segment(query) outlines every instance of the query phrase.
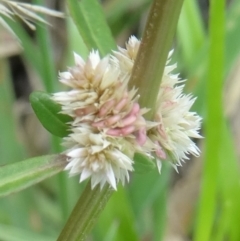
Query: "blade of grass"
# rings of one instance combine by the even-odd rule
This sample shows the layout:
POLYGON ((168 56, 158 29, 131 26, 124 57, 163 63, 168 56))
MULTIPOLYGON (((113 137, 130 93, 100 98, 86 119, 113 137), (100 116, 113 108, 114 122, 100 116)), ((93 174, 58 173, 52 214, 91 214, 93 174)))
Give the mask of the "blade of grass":
POLYGON ((96 0, 84 0, 80 1, 72 0, 67 0, 68 5, 70 13, 77 27, 80 34, 89 50, 93 49, 98 49, 101 55, 103 56, 111 52, 111 50, 116 49, 116 45, 109 28, 106 22, 100 3, 96 0))
POLYGON ((30 231, 19 228, 6 225, 2 224, 0 224, 0 239, 6 241, 24 241, 28 240, 41 241, 53 241, 56 240, 52 237, 49 237, 42 235, 34 233, 30 231))
POLYGON ((193 57, 199 50, 203 44, 205 39, 205 36, 203 27, 203 23, 200 16, 199 10, 197 4, 195 0, 185 0, 183 5, 182 12, 181 12, 178 24, 177 34, 178 40, 179 41, 182 48, 184 59, 185 64, 189 64, 193 57))
MULTIPOLYGON (((201 48, 199 52, 195 53, 194 57, 191 62, 188 69, 184 69, 188 71, 189 81, 187 81, 195 84, 191 86, 191 90, 195 96, 198 96, 198 98, 194 105, 193 109, 195 110, 203 116, 206 115, 204 106, 206 97, 206 82, 207 76, 206 74, 208 66, 208 61, 206 61, 206 57, 209 51, 209 39, 205 39, 205 45, 201 48)), ((226 77, 228 76, 238 57, 240 53, 240 44, 239 46, 240 38, 240 15, 238 11, 240 7, 240 1, 233 1, 227 12, 226 25, 226 29, 225 54, 224 75, 226 77)), ((188 21, 192 21, 189 18, 188 21)))
POLYGON ((194 236, 194 240, 197 241, 209 240, 213 224, 216 204, 217 184, 219 173, 219 157, 221 148, 222 130, 223 117, 222 108, 222 86, 224 74, 223 70, 224 62, 224 51, 225 17, 224 13, 225 9, 225 0, 212 0, 210 3, 210 39, 209 62, 209 66, 207 86, 207 113, 205 129, 206 127, 206 151, 205 156, 202 187, 197 221, 194 236))
MULTIPOLYGON (((43 83, 47 92, 53 92, 56 90, 57 78, 56 72, 55 63, 53 56, 53 50, 48 29, 46 25, 38 25, 36 29, 36 36, 38 44, 41 50, 40 53, 40 57, 42 65, 42 70, 41 74, 43 83)), ((33 3, 43 6, 44 5, 42 0, 34 0, 33 3)))
POLYGON ((76 27, 76 26, 71 18, 67 18, 66 21, 67 21, 68 41, 68 48, 66 60, 67 66, 71 66, 74 65, 73 54, 73 52, 75 52, 79 54, 84 58, 82 59, 86 59, 88 55, 88 50, 83 40, 76 27))
POLYGON ((63 170, 63 169, 66 164, 66 159, 64 156, 56 155, 50 155, 48 156, 43 156, 31 158, 21 162, 15 163, 0 167, 0 196, 4 196, 24 189, 41 181, 58 173, 63 170))
POLYGON ((104 9, 106 14, 106 17, 112 32, 114 36, 118 37, 120 33, 124 31, 124 30, 129 31, 129 29, 134 29, 139 22, 142 16, 146 13, 146 9, 148 9, 151 3, 151 0, 147 0, 139 1, 135 3, 134 2, 124 1, 119 0, 114 2, 108 2, 104 9))
MULTIPOLYGON (((134 0, 130 2, 131 1, 125 0, 114 0, 112 1, 107 1, 104 5, 104 10, 107 20, 110 25, 110 26, 114 26, 124 24, 130 20, 134 14, 139 14, 139 10, 142 10, 140 13, 138 20, 140 19, 141 13, 143 13, 151 3, 151 0, 134 0), (144 10, 143 10, 143 6, 144 8, 144 10), (128 18, 125 17, 128 16, 128 18)), ((112 31, 120 32, 119 31, 112 28, 112 31)))
POLYGON ((37 46, 35 46, 32 40, 25 30, 24 29, 19 22, 15 21, 13 21, 3 16, 2 16, 14 32, 17 35, 21 42, 20 44, 21 44, 24 50, 23 53, 26 58, 32 67, 33 66, 38 73, 42 73, 42 65, 40 56, 40 52, 37 46))
POLYGON ((240 209, 239 205, 240 201, 240 174, 237 156, 236 157, 236 152, 234 149, 234 145, 229 131, 225 123, 222 128, 222 134, 223 136, 221 144, 221 151, 220 160, 221 166, 220 173, 219 182, 221 186, 220 193, 223 198, 223 204, 227 207, 228 211, 225 215, 228 222, 228 227, 227 231, 228 231, 229 240, 234 241, 238 241, 240 238, 240 232, 239 228, 240 218, 240 209))
POLYGON ((26 154, 23 146, 20 142, 17 137, 17 124, 14 117, 13 112, 14 97, 13 94, 13 88, 11 84, 7 62, 3 60, 0 60, 0 118, 0 134, 1 132, 0 139, 0 166, 5 161, 9 162, 8 163, 21 160, 26 154))
MULTIPOLYGON (((0 120, 0 134, 0 165, 7 164, 19 161, 26 157, 26 151, 24 147, 20 141, 17 134, 17 126, 16 119, 13 112, 14 101, 13 86, 12 88, 8 65, 6 61, 2 59, 0 62, 0 113, 1 111, 0 120)), ((31 197, 29 197, 29 192, 25 192, 18 195, 13 195, 0 199, 0 223, 5 223, 7 219, 7 224, 17 225, 20 227, 29 227, 29 220, 26 219, 26 213, 33 204, 31 197)), ((8 240, 3 238, 6 232, 2 232, 0 226, 0 240, 8 240)))

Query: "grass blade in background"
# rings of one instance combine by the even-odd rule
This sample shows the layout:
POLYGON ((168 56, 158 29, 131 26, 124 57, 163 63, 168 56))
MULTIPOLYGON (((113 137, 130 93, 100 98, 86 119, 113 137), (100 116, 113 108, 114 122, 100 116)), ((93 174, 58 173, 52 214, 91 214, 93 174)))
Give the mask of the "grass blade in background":
MULTIPOLYGON (((240 16, 238 10, 240 7, 240 1, 236 0, 231 3, 226 14, 227 19, 226 20, 226 34, 225 49, 224 53, 225 53, 224 74, 225 77, 228 77, 232 68, 233 68, 238 57, 240 53, 240 44, 239 46, 240 38, 240 16)), ((186 71, 188 71, 188 75, 191 82, 195 84, 195 88, 192 88, 195 96, 198 96, 198 98, 194 105, 194 109, 203 116, 205 117, 205 111, 204 107, 206 98, 206 82, 207 76, 206 78, 207 66, 206 55, 208 55, 209 49, 209 39, 210 38, 206 37, 204 45, 199 52, 194 55, 191 61, 190 66, 186 71)), ((185 83, 189 86, 189 81, 185 83)), ((184 59, 180 61, 184 61, 184 59)), ((185 63, 182 64, 185 65, 185 63)))
POLYGON ((43 156, 31 158, 21 162, 15 163, 0 167, 0 196, 4 196, 24 189, 39 182, 56 174, 63 170, 66 163, 66 157, 59 155, 49 155, 47 156, 43 156))
POLYGON ((191 62, 193 57, 199 51, 203 44, 205 39, 205 35, 203 27, 203 23, 201 18, 197 3, 195 0, 185 0, 183 6, 181 14, 179 19, 177 32, 178 40, 181 46, 183 55, 183 59, 185 66, 191 62))
POLYGON ((221 164, 219 180, 219 184, 221 188, 220 193, 222 199, 223 213, 223 217, 220 218, 220 220, 226 220, 223 226, 223 230, 225 230, 225 234, 224 232, 222 238, 227 236, 231 241, 236 241, 240 240, 240 231, 239 227, 240 219, 240 205, 239 207, 240 199, 240 174, 237 156, 236 157, 236 152, 234 148, 234 144, 232 140, 230 133, 226 124, 224 124, 222 128, 222 136, 223 134, 221 145, 221 149, 220 162, 221 164))
MULTIPOLYGON (((42 65, 42 70, 41 74, 43 83, 47 92, 52 92, 56 91, 56 87, 58 83, 57 78, 55 63, 53 56, 53 51, 52 44, 51 44, 49 31, 47 26, 46 25, 40 26, 37 26, 36 35, 39 47, 41 49, 40 53, 40 57, 42 65)), ((43 0, 34 0, 33 2, 36 4, 43 6, 43 0)))
POLYGON ((68 18, 66 19, 67 23, 68 43, 68 48, 66 60, 66 66, 71 66, 75 64, 73 59, 74 59, 73 51, 74 52, 80 54, 83 59, 86 59, 89 53, 89 52, 80 34, 79 33, 77 28, 72 19, 73 18, 68 18))
MULTIPOLYGON (((115 0, 111 1, 108 1, 104 2, 104 10, 106 17, 108 23, 114 36, 118 37, 121 33, 125 31, 130 32, 129 29, 132 29, 137 26, 139 20, 146 12, 150 5, 152 1, 153 0, 132 0, 130 3, 129 0, 115 0)), ((140 33, 142 29, 141 28, 140 33)))
POLYGON ((14 98, 13 88, 11 82, 8 69, 8 65, 6 61, 0 59, 0 118, 0 134, 1 132, 0 139, 0 166, 5 162, 9 163, 19 161, 25 156, 25 151, 23 146, 18 138, 17 133, 17 124, 13 114, 14 98))
POLYGON ((222 100, 222 92, 224 73, 224 57, 225 23, 225 0, 212 0, 210 6, 210 27, 209 25, 210 37, 209 66, 208 70, 207 93, 207 114, 205 127, 206 129, 206 149, 204 166, 203 171, 203 177, 201 194, 198 215, 194 237, 195 241, 209 241, 213 225, 216 208, 217 182, 218 182, 220 166, 219 159, 221 147, 223 121, 222 100))
POLYGON ((0 239, 6 241, 25 241, 29 240, 34 241, 53 241, 56 240, 52 237, 49 237, 32 232, 31 232, 28 230, 23 230, 23 229, 10 226, 2 224, 0 224, 0 239))
POLYGON ((84 0, 80 1, 72 0, 67 0, 68 5, 70 13, 77 27, 80 34, 89 50, 94 49, 98 49, 101 55, 103 56, 111 52, 111 50, 116 49, 116 45, 109 28, 106 22, 104 14, 100 4, 97 0, 84 0))
POLYGON ((240 26, 240 16, 239 12, 240 6, 240 1, 236 0, 235 0, 230 7, 228 13, 227 11, 226 31, 225 53, 226 57, 225 66, 225 74, 226 76, 234 65, 239 56, 240 50, 240 30, 239 32, 240 26))
POLYGON ((18 37, 20 39, 20 43, 23 48, 23 53, 26 58, 27 59, 29 64, 34 67, 36 71, 40 74, 42 73, 42 64, 40 56, 40 52, 38 46, 34 45, 34 44, 31 38, 27 33, 22 26, 18 21, 14 21, 2 16, 7 23, 18 37))

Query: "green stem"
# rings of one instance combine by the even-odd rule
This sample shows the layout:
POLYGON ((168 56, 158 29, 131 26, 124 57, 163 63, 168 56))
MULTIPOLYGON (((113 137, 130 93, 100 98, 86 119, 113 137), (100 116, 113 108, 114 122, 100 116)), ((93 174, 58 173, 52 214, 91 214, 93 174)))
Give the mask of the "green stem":
MULTIPOLYGON (((159 87, 169 50, 173 39, 183 0, 155 0, 152 6, 151 10, 143 37, 142 43, 134 67, 132 76, 130 82, 130 86, 136 86, 139 90, 140 96, 140 105, 150 108, 154 106, 158 92, 158 87, 159 87)), ((86 236, 92 228, 98 216, 103 209, 108 200, 112 194, 112 190, 109 186, 105 186, 101 191, 99 186, 92 190, 91 189, 91 184, 89 183, 78 201, 58 239, 58 241, 73 241, 84 240, 86 236)), ((83 11, 82 15, 89 17, 88 15, 83 15, 86 5, 81 5, 82 9, 77 6, 76 2, 72 0, 68 0, 69 8, 79 30, 86 29, 92 30, 89 26, 85 26, 84 20, 79 18, 81 11, 83 11)), ((91 46, 97 46, 102 45, 96 41, 96 35, 92 31, 91 46)), ((147 117, 151 119, 153 111, 149 112, 147 117)), ((80 4, 87 4, 87 1, 81 1, 80 4)), ((100 53, 108 52, 104 50, 100 53)))
POLYGON ((130 87, 135 86, 139 89, 138 93, 140 94, 140 99, 139 101, 141 107, 146 107, 152 110, 146 114, 146 118, 152 119, 153 115, 153 111, 156 101, 159 89, 159 86, 161 81, 169 50, 171 46, 183 2, 183 0, 155 0, 152 5, 143 36, 142 42, 139 51, 137 58, 135 62, 132 74, 130 81, 130 87))
POLYGON ((77 203, 70 216, 57 241, 80 241, 84 240, 91 230, 95 223, 100 213, 104 208, 112 193, 113 189, 108 186, 110 185, 105 185, 101 191, 99 185, 92 190, 91 188, 91 184, 90 180, 85 189, 77 203))

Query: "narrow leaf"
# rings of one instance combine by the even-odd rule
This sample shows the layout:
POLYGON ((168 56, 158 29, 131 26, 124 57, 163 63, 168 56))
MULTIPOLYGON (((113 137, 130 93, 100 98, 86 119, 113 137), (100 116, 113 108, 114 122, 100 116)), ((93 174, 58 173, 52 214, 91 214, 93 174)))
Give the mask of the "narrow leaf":
POLYGON ((100 3, 96 0, 84 0, 80 1, 72 0, 68 0, 67 3, 72 17, 86 45, 90 49, 98 49, 101 55, 103 56, 109 53, 112 49, 116 49, 116 45, 113 38, 110 30, 105 19, 100 3))
POLYGON ((33 109, 38 118, 44 127, 51 133, 59 137, 64 137, 68 135, 69 134, 68 127, 67 123, 71 121, 72 120, 69 116, 62 114, 58 113, 61 111, 61 106, 55 102, 51 99, 51 95, 47 93, 39 91, 35 91, 37 92, 33 92, 30 96, 30 101, 33 109))
POLYGON ((12 164, 0 167, 0 196, 4 196, 24 189, 56 174, 63 170, 66 163, 66 158, 62 155, 46 155, 48 156, 43 156, 31 158, 24 161, 19 162, 12 164))
POLYGON ((0 239, 6 241, 24 241, 28 240, 41 241, 53 241, 55 240, 54 237, 50 237, 27 230, 15 227, 9 226, 11 225, 0 224, 0 239))
POLYGON ((221 145, 221 141, 223 137, 222 130, 224 119, 222 104, 222 96, 224 73, 224 63, 225 58, 224 54, 225 40, 225 0, 211 0, 210 5, 209 32, 210 40, 208 71, 208 78, 206 84, 206 117, 207 115, 205 127, 206 143, 205 157, 203 169, 203 179, 201 187, 201 195, 200 197, 198 214, 194 236, 193 240, 195 241, 210 240, 211 233, 214 225, 216 208, 218 179, 220 171, 220 158, 222 146, 221 145))

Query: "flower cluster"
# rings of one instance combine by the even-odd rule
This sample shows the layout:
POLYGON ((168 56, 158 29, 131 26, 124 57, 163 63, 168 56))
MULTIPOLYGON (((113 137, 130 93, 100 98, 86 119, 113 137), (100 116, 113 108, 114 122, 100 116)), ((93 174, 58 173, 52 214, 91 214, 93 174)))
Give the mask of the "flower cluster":
POLYGON ((195 99, 182 93, 183 85, 177 85, 182 82, 177 76, 170 73, 176 66, 167 66, 164 72, 157 101, 157 109, 154 120, 149 121, 145 120, 144 115, 148 110, 139 106, 138 101, 137 89, 128 89, 128 83, 140 44, 138 39, 131 37, 126 45, 126 49, 120 48, 112 54, 101 59, 97 51, 92 51, 85 62, 79 55, 74 54, 75 66, 60 74, 60 82, 72 88, 70 91, 55 93, 52 98, 62 106, 62 113, 72 116, 73 120, 70 124, 71 134, 64 138, 64 144, 68 149, 64 152, 68 158, 68 163, 65 169, 70 171, 70 175, 80 174, 80 182, 90 177, 92 188, 99 184, 101 188, 108 182, 115 190, 118 182, 124 182, 129 180, 129 172, 133 171, 133 153, 138 152, 156 159, 156 163, 160 171, 162 160, 170 158, 173 165, 180 165, 182 160, 187 159, 188 152, 194 155, 199 155, 199 150, 190 138, 199 138, 200 117, 189 110, 195 99))

